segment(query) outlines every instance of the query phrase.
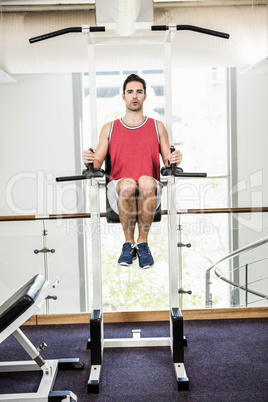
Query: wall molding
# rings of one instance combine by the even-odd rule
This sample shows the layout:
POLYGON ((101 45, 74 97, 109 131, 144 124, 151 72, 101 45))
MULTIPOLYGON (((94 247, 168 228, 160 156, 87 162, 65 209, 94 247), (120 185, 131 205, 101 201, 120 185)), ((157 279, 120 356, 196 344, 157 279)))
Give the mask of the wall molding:
MULTIPOLYGON (((262 318, 268 318, 268 307, 250 307, 246 308, 237 308, 215 309, 204 309, 182 310, 184 320, 205 320, 228 319, 239 319, 262 318)), ((104 312, 104 322, 107 323, 140 322, 165 321, 169 321, 169 313, 167 309, 162 311, 141 311, 119 312, 104 312)), ((40 314, 32 316, 24 325, 46 325, 69 324, 88 324, 90 320, 90 313, 75 313, 73 314, 40 314)))

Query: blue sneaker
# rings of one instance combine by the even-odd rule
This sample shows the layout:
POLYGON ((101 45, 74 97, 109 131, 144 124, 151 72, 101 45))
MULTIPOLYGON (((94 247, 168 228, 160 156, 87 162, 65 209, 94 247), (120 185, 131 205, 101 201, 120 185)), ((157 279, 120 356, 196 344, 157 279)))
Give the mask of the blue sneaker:
POLYGON ((139 243, 137 246, 137 251, 139 259, 139 264, 140 268, 145 269, 152 267, 154 264, 154 260, 151 253, 147 242, 143 242, 145 243, 139 243))
POLYGON ((122 252, 118 260, 118 264, 121 266, 131 266, 133 262, 137 257, 137 250, 134 244, 133 244, 129 242, 123 244, 122 252))

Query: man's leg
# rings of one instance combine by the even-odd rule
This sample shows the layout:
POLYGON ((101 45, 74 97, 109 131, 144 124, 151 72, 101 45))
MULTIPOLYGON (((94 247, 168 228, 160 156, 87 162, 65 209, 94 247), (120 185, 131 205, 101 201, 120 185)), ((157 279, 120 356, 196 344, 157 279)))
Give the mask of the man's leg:
POLYGON ((157 200, 156 196, 157 188, 157 184, 155 179, 149 176, 141 176, 138 181, 139 190, 138 203, 137 202, 138 208, 138 223, 139 233, 137 243, 142 243, 148 241, 148 235, 151 225, 153 221, 157 205, 157 200))
POLYGON ((137 186, 136 181, 130 178, 124 178, 117 183, 116 190, 119 195, 118 204, 118 208, 120 220, 124 232, 125 238, 125 242, 135 243, 134 239, 134 235, 136 220, 137 208, 136 199, 135 195, 137 186))
POLYGON ((116 190, 119 196, 118 201, 118 208, 120 221, 124 232, 125 238, 125 242, 123 245, 122 252, 118 260, 118 264, 121 266, 128 266, 132 265, 133 260, 137 258, 137 251, 135 246, 134 235, 136 220, 137 209, 136 200, 136 193, 137 185, 135 180, 128 178, 124 178, 126 179, 122 179, 117 183, 116 190))
POLYGON ((156 195, 157 191, 157 182, 152 177, 146 176, 142 176, 138 181, 139 190, 138 203, 138 224, 139 232, 137 244, 137 251, 139 259, 139 264, 140 268, 145 269, 152 267, 154 263, 154 260, 151 254, 148 244, 148 236, 149 232, 155 213, 157 205, 157 199, 156 195))

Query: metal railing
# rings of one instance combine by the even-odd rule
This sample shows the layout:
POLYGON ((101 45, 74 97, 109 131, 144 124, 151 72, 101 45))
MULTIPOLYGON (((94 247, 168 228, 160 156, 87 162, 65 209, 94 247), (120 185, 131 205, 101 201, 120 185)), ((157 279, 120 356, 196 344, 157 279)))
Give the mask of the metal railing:
MULTIPOLYGON (((221 263, 237 256, 245 252, 260 246, 268 242, 268 236, 260 240, 237 250, 229 254, 220 260, 206 271, 205 307, 212 307, 212 301, 210 287, 211 289, 211 272, 214 268, 214 273, 218 278, 218 280, 222 280, 235 288, 235 289, 245 291, 246 295, 245 305, 249 304, 247 298, 247 294, 253 294, 263 299, 268 299, 268 296, 249 288, 249 285, 254 282, 248 283, 248 270, 251 265, 257 261, 242 265, 245 267, 245 284, 243 285, 234 282, 220 274, 216 268, 221 263)), ((74 213, 72 214, 59 214, 37 215, 26 215, 4 216, 0 216, 0 222, 32 221, 35 220, 39 221, 54 220, 79 219, 91 219, 91 213, 74 213)), ((235 213, 261 213, 268 212, 268 207, 248 207, 244 208, 221 208, 199 209, 186 209, 177 211, 177 215, 192 214, 219 214, 226 213, 230 214, 235 213)), ((100 212, 100 218, 106 217, 106 212, 100 212)), ((165 210, 161 210, 162 215, 167 215, 169 211, 165 210)), ((232 270, 233 273, 242 268, 241 266, 232 270)), ((258 281, 266 279, 266 277, 256 280, 258 281)))
POLYGON ((212 266, 206 270, 206 290, 205 294, 206 300, 206 307, 212 307, 211 282, 211 273, 214 269, 214 274, 220 279, 234 287, 235 289, 239 289, 245 291, 245 306, 249 305, 248 304, 248 295, 249 293, 259 297, 261 301, 263 299, 268 299, 268 295, 261 293, 249 288, 248 286, 254 283, 259 282, 263 280, 268 278, 268 275, 250 282, 248 282, 248 273, 249 267, 258 262, 268 259, 267 257, 244 264, 236 268, 234 268, 232 272, 245 268, 245 284, 241 285, 227 278, 220 274, 218 269, 218 265, 225 261, 229 260, 242 254, 253 249, 261 246, 268 242, 268 236, 239 249, 232 252, 218 261, 212 266))

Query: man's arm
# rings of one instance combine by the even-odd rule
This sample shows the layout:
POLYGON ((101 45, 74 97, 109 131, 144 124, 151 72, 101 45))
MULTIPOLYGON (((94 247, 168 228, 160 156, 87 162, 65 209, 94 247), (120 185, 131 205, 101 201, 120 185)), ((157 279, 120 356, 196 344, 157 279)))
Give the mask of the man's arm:
POLYGON ((170 145, 168 135, 166 128, 162 122, 158 121, 157 122, 158 129, 160 141, 160 153, 162 157, 163 162, 165 166, 169 166, 169 162, 170 160, 170 164, 175 163, 177 164, 175 165, 179 165, 182 159, 182 155, 180 151, 176 150, 172 153, 170 153, 170 145))
POLYGON ((100 169, 106 157, 108 152, 109 142, 109 134, 111 126, 111 122, 107 123, 102 127, 99 138, 99 142, 96 148, 95 152, 88 150, 83 151, 83 160, 86 167, 87 165, 87 168, 90 163, 94 163, 94 168, 96 169, 100 169))

